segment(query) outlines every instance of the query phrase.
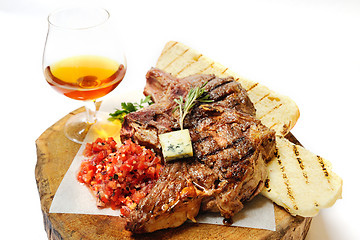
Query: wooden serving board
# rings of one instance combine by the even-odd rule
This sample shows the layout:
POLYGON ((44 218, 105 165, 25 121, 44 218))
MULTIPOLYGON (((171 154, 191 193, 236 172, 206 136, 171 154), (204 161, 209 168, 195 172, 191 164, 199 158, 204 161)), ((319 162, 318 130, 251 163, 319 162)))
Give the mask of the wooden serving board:
MULTIPOLYGON (((63 132, 63 126, 69 117, 84 110, 85 109, 81 108, 72 112, 60 120, 44 132, 36 141, 37 151, 37 162, 35 170, 36 180, 41 202, 41 207, 43 215, 45 228, 49 239, 54 240, 62 239, 77 240, 83 239, 96 240, 129 239, 240 239, 246 240, 275 239, 304 239, 307 233, 311 223, 311 218, 298 217, 293 217, 282 208, 274 204, 275 208, 276 226, 276 231, 237 227, 207 224, 185 223, 181 226, 177 228, 158 231, 153 233, 138 235, 134 235, 124 229, 124 224, 120 217, 93 215, 48 213, 50 206, 57 189, 61 182, 79 148, 81 146, 67 139, 63 132)), ((297 141, 291 134, 289 137, 292 141, 297 141)))

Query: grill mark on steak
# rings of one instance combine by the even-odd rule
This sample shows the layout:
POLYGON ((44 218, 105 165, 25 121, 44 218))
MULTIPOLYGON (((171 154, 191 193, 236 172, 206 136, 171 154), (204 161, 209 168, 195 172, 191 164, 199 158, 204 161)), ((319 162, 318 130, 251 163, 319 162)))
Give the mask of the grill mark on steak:
POLYGON ((255 109, 246 92, 232 77, 219 78, 214 75, 195 75, 179 79, 158 69, 151 69, 147 74, 147 84, 144 90, 144 94, 151 95, 155 103, 136 112, 131 113, 126 116, 121 131, 121 140, 131 139, 137 143, 153 149, 157 154, 161 155, 161 147, 158 140, 158 134, 179 129, 178 120, 178 112, 172 112, 176 105, 173 100, 181 96, 185 97, 191 88, 202 85, 207 82, 205 89, 214 102, 203 104, 197 103, 184 119, 184 128, 189 129, 195 157, 186 159, 177 160, 165 164, 161 175, 148 195, 142 199, 127 220, 126 229, 136 233, 150 232, 165 228, 178 226, 188 219, 194 220, 199 211, 207 211, 220 212, 223 217, 228 219, 242 209, 244 201, 250 200, 262 190, 267 176, 265 162, 273 156, 275 147, 275 133, 263 125, 255 116, 255 109))
POLYGON ((239 138, 236 142, 222 149, 218 149, 210 154, 205 155, 201 156, 195 156, 202 162, 208 166, 212 169, 218 174, 220 174, 221 178, 229 181, 236 180, 242 180, 244 176, 243 171, 240 165, 246 165, 247 158, 249 158, 254 154, 255 150, 249 143, 243 143, 247 140, 243 137, 244 138, 239 138), (240 146, 246 149, 242 152, 236 151, 240 146))
POLYGON ((224 99, 229 95, 234 93, 238 93, 238 89, 239 87, 237 83, 233 81, 229 81, 229 82, 222 83, 221 85, 214 88, 209 91, 210 98, 216 101, 220 101, 224 99), (225 95, 224 92, 224 88, 225 90, 225 95), (221 93, 218 93, 219 92, 221 93))
POLYGON ((228 78, 219 78, 215 79, 218 81, 213 81, 205 86, 206 87, 206 91, 212 91, 223 86, 228 83, 232 82, 232 78, 230 77, 226 77, 228 78))
POLYGON ((152 190, 147 196, 140 201, 136 209, 131 214, 128 220, 127 229, 134 232, 151 232, 160 228, 170 227, 174 227, 183 223, 187 218, 194 219, 199 212, 203 195, 198 194, 201 192, 209 195, 216 190, 211 190, 214 186, 216 179, 216 175, 204 165, 188 159, 189 160, 177 161, 169 163, 162 173, 152 190), (177 221, 178 214, 182 215, 181 221, 177 221))
POLYGON ((216 155, 220 151, 225 150, 231 148, 245 140, 245 137, 240 137, 230 144, 229 143, 226 147, 219 149, 217 149, 202 156, 198 156, 199 159, 202 159, 207 157, 210 156, 216 155))

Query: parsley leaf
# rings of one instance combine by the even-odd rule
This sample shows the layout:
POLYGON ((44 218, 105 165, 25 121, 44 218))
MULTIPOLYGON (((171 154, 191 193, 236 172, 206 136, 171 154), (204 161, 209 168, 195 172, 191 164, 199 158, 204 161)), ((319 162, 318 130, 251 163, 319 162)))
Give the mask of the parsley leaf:
POLYGON ((147 96, 143 99, 140 100, 140 103, 122 102, 121 105, 121 109, 116 109, 116 111, 112 113, 109 113, 110 117, 107 119, 110 121, 120 120, 121 123, 123 123, 124 119, 125 116, 130 113, 138 110, 145 107, 144 103, 145 104, 149 105, 153 104, 153 101, 151 99, 151 95, 147 96))

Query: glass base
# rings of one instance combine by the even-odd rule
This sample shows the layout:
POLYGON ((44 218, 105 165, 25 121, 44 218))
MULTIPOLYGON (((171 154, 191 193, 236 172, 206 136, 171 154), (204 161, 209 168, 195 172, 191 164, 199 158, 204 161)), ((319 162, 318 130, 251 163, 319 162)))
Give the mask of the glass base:
POLYGON ((111 122, 107 120, 109 117, 108 113, 100 112, 96 112, 96 119, 95 123, 91 124, 87 122, 86 112, 81 112, 69 118, 64 127, 65 136, 70 140, 77 143, 82 144, 85 142, 90 142, 94 141, 98 137, 104 138, 111 137, 115 137, 120 134, 121 124, 116 122, 111 122))
POLYGON ((66 123, 64 128, 65 136, 72 141, 76 142, 77 143, 82 144, 90 128, 93 124, 89 124, 87 121, 86 112, 82 112, 77 114, 70 117, 66 123))

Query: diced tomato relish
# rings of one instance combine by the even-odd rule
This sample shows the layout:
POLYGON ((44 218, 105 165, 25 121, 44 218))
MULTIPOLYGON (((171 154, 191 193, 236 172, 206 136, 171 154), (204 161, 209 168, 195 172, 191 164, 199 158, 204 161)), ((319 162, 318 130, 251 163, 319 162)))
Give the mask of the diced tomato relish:
POLYGON ((119 209, 123 215, 127 216, 131 210, 135 208, 139 201, 146 196, 158 178, 163 167, 160 160, 153 151, 134 143, 130 140, 125 141, 119 148, 113 138, 104 139, 99 138, 92 143, 87 143, 83 154, 86 157, 81 164, 77 178, 79 182, 83 183, 96 195, 98 207, 110 207, 113 209, 119 209))

